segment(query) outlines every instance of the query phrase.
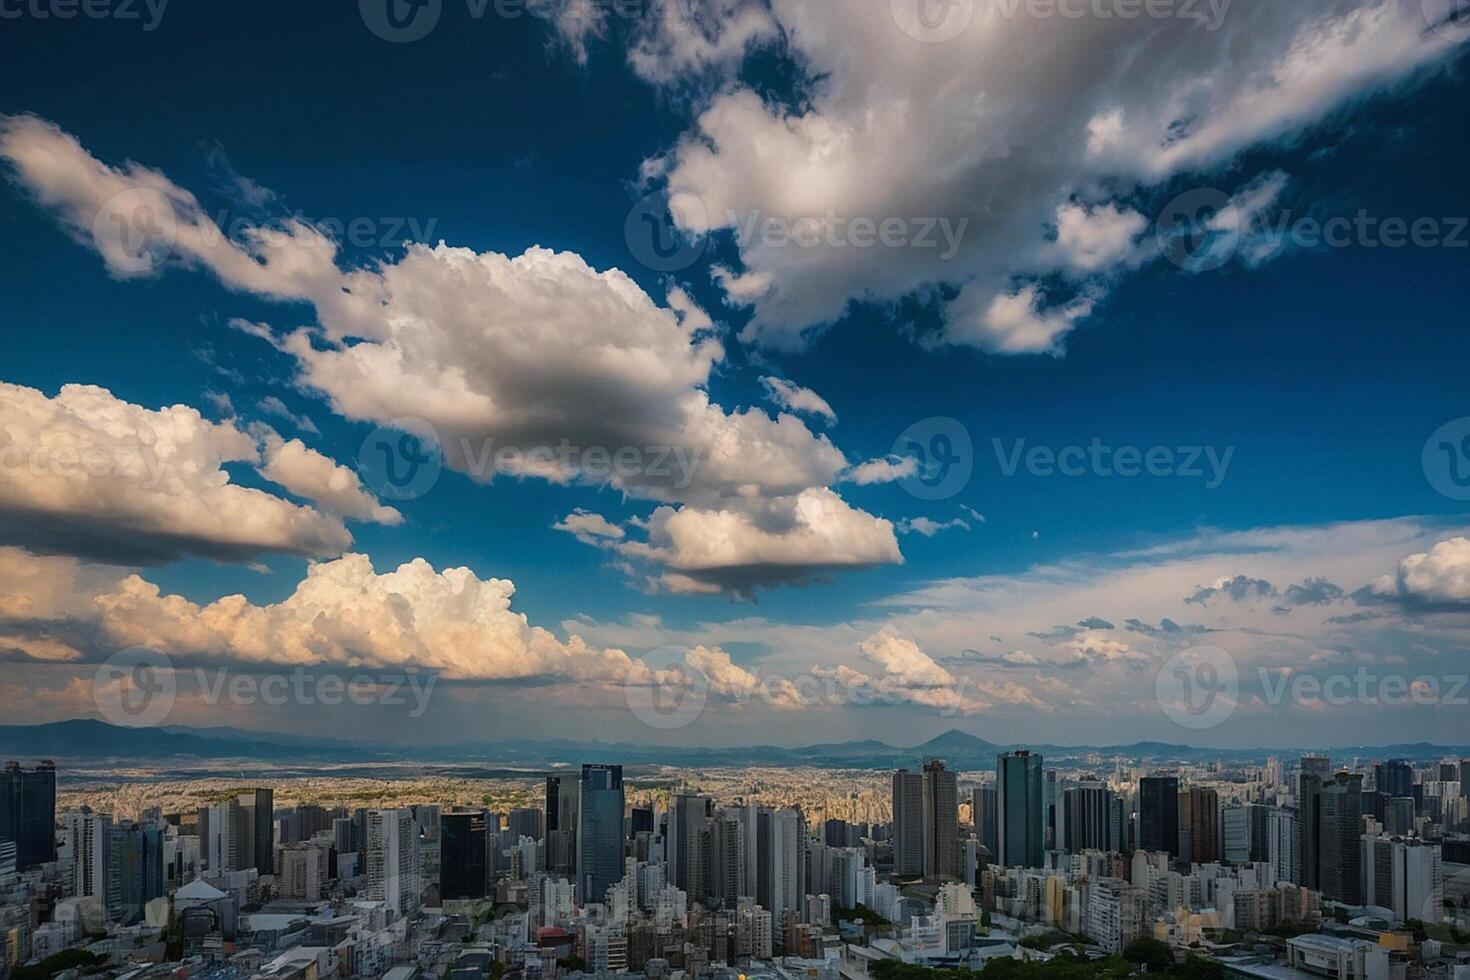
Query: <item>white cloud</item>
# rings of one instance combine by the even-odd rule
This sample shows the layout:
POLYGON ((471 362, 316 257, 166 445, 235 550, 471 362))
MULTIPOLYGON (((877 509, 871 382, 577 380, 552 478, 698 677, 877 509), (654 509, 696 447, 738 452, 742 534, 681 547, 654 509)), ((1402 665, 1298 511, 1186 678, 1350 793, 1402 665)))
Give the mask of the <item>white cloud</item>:
POLYGON ((563 642, 510 609, 515 586, 502 579, 480 579, 467 567, 437 571, 421 558, 379 575, 365 555, 350 554, 333 561, 313 564, 292 594, 280 603, 258 606, 239 596, 228 596, 202 606, 175 595, 164 595, 157 586, 134 575, 95 599, 100 626, 110 641, 120 646, 142 646, 180 657, 199 657, 246 663, 414 668, 437 671, 452 679, 511 680, 553 676, 592 681, 622 681, 635 664, 622 651, 592 649, 575 635, 563 642))
POLYGON ((867 461, 850 468, 843 480, 860 486, 890 483, 911 477, 918 472, 919 462, 915 456, 891 456, 867 461))
MULTIPOLYGON (((782 579, 793 579, 802 563, 819 570, 899 559, 889 526, 822 493, 849 466, 843 453, 791 412, 727 411, 712 402, 706 389, 713 368, 725 357, 713 321, 677 286, 661 306, 620 270, 596 271, 577 255, 537 247, 515 256, 412 244, 398 261, 342 272, 335 267, 336 246, 313 229, 298 223, 244 230, 238 243, 224 237, 187 192, 136 163, 113 169, 91 157, 72 136, 35 117, 4 117, 0 154, 12 160, 18 180, 76 230, 85 230, 112 195, 141 189, 165 196, 175 229, 170 253, 176 261, 209 269, 228 286, 274 298, 308 300, 316 306, 319 325, 280 335, 262 323, 232 322, 295 359, 301 387, 320 393, 347 419, 381 424, 432 427, 449 466, 487 483, 499 475, 613 486, 632 496, 691 507, 686 526, 709 526, 712 514, 761 530, 761 550, 780 554, 782 579), (845 545, 857 525, 884 529, 888 540, 850 552, 845 545), (805 564, 798 542, 824 543, 805 564), (798 502, 831 498, 835 505, 814 507, 798 502), (794 538, 781 544, 783 519, 794 538), (822 518, 837 522, 826 529, 811 524, 822 518)), ((793 404, 819 412, 814 394, 792 389, 793 404)), ((730 571, 741 582, 772 563, 758 561, 730 571)), ((306 483, 298 467, 285 476, 322 494, 322 482, 306 483)), ((714 546, 739 561, 747 549, 714 546)), ((93 242, 112 264, 111 244, 93 242)))
POLYGON ((779 582, 800 582, 829 571, 902 563, 892 523, 850 507, 828 488, 808 490, 792 497, 747 502, 721 509, 662 507, 647 522, 647 542, 626 542, 620 549, 628 558, 657 561, 672 571, 661 582, 672 591, 708 591, 713 587, 748 594, 757 586, 779 582))
POLYGON ((827 401, 811 389, 795 385, 778 377, 765 377, 760 380, 767 390, 769 400, 781 408, 795 413, 819 417, 829 424, 834 424, 837 420, 836 414, 827 401))
POLYGON ((970 530, 970 524, 962 518, 958 518, 945 522, 939 522, 922 516, 913 518, 907 518, 900 521, 897 526, 900 534, 916 533, 931 538, 943 531, 953 529, 970 530))
POLYGON ((326 509, 349 518, 392 526, 402 524, 402 515, 393 508, 385 506, 364 489, 356 473, 308 447, 299 439, 284 440, 274 431, 259 432, 264 463, 258 468, 261 475, 298 496, 314 501, 326 509))
MULTIPOLYGON (((0 382, 0 542, 129 563, 154 563, 191 555, 244 562, 269 551, 321 558, 342 553, 353 540, 338 518, 232 481, 224 464, 262 465, 256 438, 229 422, 209 422, 195 409, 181 405, 152 410, 124 402, 102 387, 65 385, 54 398, 30 388, 0 382)), ((275 469, 288 489, 335 504, 352 504, 341 513, 385 518, 362 490, 336 492, 323 483, 329 469, 356 487, 356 477, 303 446, 275 469)))
POLYGON ((553 526, 555 530, 571 533, 584 543, 595 544, 621 540, 627 536, 624 528, 609 521, 601 515, 583 510, 579 510, 568 515, 553 526))
POLYGON ((646 80, 658 84, 671 84, 691 74, 709 71, 726 72, 735 67, 748 50, 779 37, 779 28, 763 4, 755 0, 649 0, 655 15, 630 47, 627 60, 635 72, 646 80))
POLYGON ((1454 537, 1436 543, 1429 551, 1410 555, 1400 560, 1396 573, 1379 578, 1372 583, 1371 592, 1378 596, 1396 598, 1409 603, 1429 606, 1470 607, 1470 537, 1454 537))
MULTIPOLYGON (((740 267, 721 272, 733 302, 755 306, 745 337, 776 348, 795 348, 842 315, 851 300, 890 301, 943 282, 962 291, 940 340, 1006 353, 1050 352, 1092 310, 1111 278, 1141 262, 1139 199, 1157 207, 1173 179, 1192 173, 1207 187, 1242 151, 1299 134, 1355 99, 1410 79, 1458 51, 1453 38, 1427 31, 1418 0, 1325 0, 1319 3, 1236 2, 1219 24, 1204 26, 1196 18, 1012 17, 994 5, 978 4, 967 30, 948 43, 922 44, 899 30, 887 3, 848 4, 836 10, 798 0, 770 0, 769 9, 794 69, 805 79, 800 98, 785 106, 744 84, 729 84, 704 107, 683 139, 642 171, 702 204, 676 216, 690 233, 737 229, 753 217, 796 223, 832 214, 872 219, 970 221, 957 252, 917 247, 798 247, 753 235, 739 238, 740 267), (1051 303, 1039 304, 1034 283, 1051 276, 1066 280, 1051 303)), ((709 70, 703 61, 671 54, 645 76, 660 78, 709 70)))

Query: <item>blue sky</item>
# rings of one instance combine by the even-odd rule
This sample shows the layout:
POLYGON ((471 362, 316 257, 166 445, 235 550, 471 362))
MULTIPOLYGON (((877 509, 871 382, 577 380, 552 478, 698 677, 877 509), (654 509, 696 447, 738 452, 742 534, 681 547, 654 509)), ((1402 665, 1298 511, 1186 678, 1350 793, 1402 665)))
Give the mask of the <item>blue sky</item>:
POLYGON ((1432 432, 1464 416, 1470 336, 1461 290, 1470 250, 1461 28, 1431 29, 1419 2, 1323 2, 1286 15, 1237 0, 1218 25, 1012 18, 980 11, 953 40, 915 39, 895 12, 817 15, 809 4, 724 0, 696 8, 650 0, 629 17, 575 4, 513 19, 447 0, 432 32, 407 44, 376 37, 363 10, 173 2, 155 20, 38 17, 34 7, 3 23, 7 185, 0 199, 5 317, 0 373, 17 418, 74 384, 101 386, 116 401, 8 428, 16 446, 98 437, 121 407, 189 406, 253 447, 217 470, 314 527, 246 541, 219 527, 178 548, 174 527, 112 483, 66 501, 12 473, 0 504, 15 583, 98 577, 62 602, 51 588, 1 630, 16 709, 37 720, 87 714, 98 661, 135 644, 236 671, 421 668, 443 674, 440 721, 403 720, 384 707, 300 716, 181 700, 174 720, 358 733, 393 724, 404 739, 565 733, 553 707, 581 710, 604 738, 796 742, 878 731, 898 742, 953 726, 1067 740, 1306 744, 1305 739, 1451 740, 1464 706, 1258 705, 1259 670, 1373 670, 1444 679, 1463 669, 1467 618, 1463 501, 1439 491, 1421 457, 1432 432), (375 521, 361 508, 384 489, 367 476, 348 503, 306 482, 331 461, 350 472, 375 428, 407 414, 435 420, 439 436, 520 445, 659 431, 734 457, 693 489, 568 474, 472 480, 454 459, 432 489, 375 521), (92 181, 194 195, 171 222, 244 242, 252 229, 312 228, 337 244, 317 282, 251 273, 225 243, 191 251, 186 234, 142 269, 120 267, 92 230, 107 201, 92 181), (423 558, 433 582, 364 589, 357 602, 406 589, 410 637, 314 625, 288 603, 313 561, 328 567, 344 552, 368 556, 378 575, 423 558), (966 224, 961 248, 795 248, 699 224, 833 214, 966 224), (1162 665, 1206 639, 1241 666, 1241 710, 1216 729, 1183 731, 1159 702, 1162 665), (624 688, 651 649, 690 647, 712 693, 692 731, 650 730, 627 710, 624 688), (926 441, 950 418, 971 438, 970 478, 941 499, 855 474, 869 461, 905 472, 894 443, 915 424, 926 441), (1018 442, 1055 451, 1098 443, 1200 462, 1200 476, 1005 474, 1018 442), (439 572, 464 566, 480 581, 509 580, 527 636, 459 645, 435 629, 497 634, 497 622, 431 598, 439 572), (1218 221, 1191 269, 1160 258, 1159 215, 1201 188, 1248 228, 1236 236, 1218 221), (749 698, 753 680, 840 676, 842 669, 906 692, 894 706, 792 704, 786 694, 749 698), (687 268, 653 269, 629 213, 671 193, 697 201, 699 216, 672 217, 702 248, 687 268), (1306 226, 1359 215, 1432 227, 1433 245, 1313 244, 1306 226), (327 366, 408 342, 433 365, 366 386, 327 366), (134 622, 109 598, 132 572, 194 608, 166 629, 141 605, 134 622), (406 255, 401 239, 515 258, 537 245, 565 258, 498 269, 406 255), (326 310, 351 270, 392 293, 382 313, 326 310), (1338 588, 1332 600, 1284 612, 1281 595, 1318 577, 1338 588), (1243 599, 1184 600, 1235 576, 1272 584, 1243 599), (238 593, 258 612, 221 626, 205 607, 238 593), (301 440, 290 486, 266 474, 281 444, 301 440), (1199 628, 1173 637, 1127 629, 1128 618, 1199 628), (831 409, 772 401, 769 377, 831 409), (639 296, 610 316, 610 269, 639 296), (107 521, 167 553, 142 562, 107 521))

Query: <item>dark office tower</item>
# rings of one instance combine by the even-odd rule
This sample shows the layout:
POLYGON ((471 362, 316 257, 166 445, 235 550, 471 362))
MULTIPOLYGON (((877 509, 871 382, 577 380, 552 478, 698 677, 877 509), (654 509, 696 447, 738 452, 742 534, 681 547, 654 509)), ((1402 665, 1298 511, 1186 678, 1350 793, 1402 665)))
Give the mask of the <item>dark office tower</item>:
POLYGON ((930 880, 951 880, 960 878, 957 782, 955 773, 946 769, 942 761, 931 759, 926 761, 923 771, 924 782, 923 805, 924 833, 924 876, 930 880))
POLYGON ((710 845, 710 872, 709 897, 720 902, 725 908, 734 909, 741 894, 744 878, 745 845, 743 825, 737 808, 731 808, 715 816, 711 822, 710 845))
POLYGON ((1390 797, 1413 797, 1414 773, 1412 766, 1405 760, 1398 759, 1375 765, 1375 779, 1377 792, 1386 794, 1390 797))
POLYGON ((521 837, 528 837, 538 840, 543 838, 542 823, 542 811, 536 808, 521 808, 511 810, 508 816, 508 828, 514 840, 518 842, 521 837))
POLYGON ((1140 849, 1153 852, 1166 852, 1178 858, 1180 840, 1179 829, 1178 778, 1171 776, 1152 776, 1143 778, 1140 782, 1140 849))
POLYGON ((997 766, 997 864, 1008 867, 1042 867, 1044 848, 1043 757, 1026 751, 999 755, 997 766))
POLYGON ((1220 847, 1219 805, 1218 794, 1213 788, 1193 787, 1179 796, 1180 857, 1181 861, 1204 864, 1220 862, 1220 847))
POLYGON ((1060 804, 1057 788, 1057 774, 1055 770, 1043 770, 1044 846, 1047 850, 1056 849, 1058 845, 1058 824, 1060 819, 1058 809, 1060 804))
POLYGON ((1302 843, 1301 850, 1302 883, 1305 887, 1315 890, 1320 890, 1319 860, 1321 848, 1321 796, 1324 780, 1315 773, 1304 772, 1301 777, 1299 792, 1299 816, 1302 843))
POLYGON ((687 793, 674 794, 668 819, 665 843, 668 882, 683 890, 694 900, 699 896, 707 894, 707 886, 709 821, 712 811, 712 801, 709 797, 687 793))
POLYGON ((981 844, 988 850, 992 861, 996 860, 998 856, 997 829, 997 791, 995 785, 983 785, 974 789, 972 797, 972 807, 976 832, 981 844))
POLYGON ((924 875, 924 811, 925 783, 924 774, 907 770, 899 770, 893 774, 892 811, 892 842, 895 877, 915 878, 924 875))
POLYGON ((583 765, 580 770, 577 839, 578 853, 577 863, 579 894, 583 904, 605 903, 607 890, 623 878, 623 827, 625 800, 621 765, 583 765))
POLYGON ((1448 782, 1456 782, 1459 778, 1458 765, 1453 762, 1446 762, 1442 761, 1439 765, 1439 781, 1448 782))
POLYGON ((123 925, 131 925, 143 921, 146 903, 164 895, 165 884, 163 862, 162 834, 155 825, 146 826, 124 821, 111 827, 108 832, 106 900, 107 913, 110 919, 123 925))
POLYGON ((56 796, 54 764, 45 760, 32 770, 23 770, 17 761, 7 762, 0 780, 0 839, 14 841, 16 849, 16 870, 20 871, 56 860, 55 843, 56 796))
POLYGON ((1413 836, 1415 828, 1415 804, 1411 797, 1390 798, 1385 806, 1385 813, 1382 822, 1386 833, 1391 836, 1413 836))
POLYGON ((1063 790, 1063 847, 1071 854, 1091 849, 1111 851, 1112 793, 1100 782, 1084 781, 1080 786, 1063 790))
POLYGON ((631 811, 630 820, 630 834, 635 835, 642 832, 652 833, 654 829, 654 814, 651 808, 634 807, 631 811))
POLYGON ((850 829, 847 821, 836 818, 830 818, 825 821, 823 829, 823 840, 828 847, 845 847, 850 845, 850 829))
POLYGON ((544 802, 545 830, 548 833, 562 829, 559 820, 561 789, 561 776, 547 775, 545 782, 545 798, 544 802))
POLYGON ((1470 798, 1470 759, 1463 759, 1459 764, 1459 770, 1458 779, 1460 784, 1461 796, 1470 798))
POLYGON ((274 874, 274 834, 273 789, 258 788, 239 794, 237 801, 239 808, 239 822, 231 831, 237 835, 236 851, 237 861, 236 869, 254 868, 262 875, 274 874), (239 844, 240 839, 249 842, 243 847, 239 844))
POLYGON ((1361 903, 1363 899, 1362 851, 1360 841, 1363 831, 1362 808, 1362 776, 1340 772, 1333 781, 1324 785, 1320 793, 1320 842, 1318 858, 1318 872, 1321 892, 1324 898, 1351 904, 1361 903))
POLYGON ((455 811, 444 812, 440 818, 440 896, 445 900, 485 898, 488 878, 487 867, 488 842, 487 837, 487 819, 484 811, 455 811))

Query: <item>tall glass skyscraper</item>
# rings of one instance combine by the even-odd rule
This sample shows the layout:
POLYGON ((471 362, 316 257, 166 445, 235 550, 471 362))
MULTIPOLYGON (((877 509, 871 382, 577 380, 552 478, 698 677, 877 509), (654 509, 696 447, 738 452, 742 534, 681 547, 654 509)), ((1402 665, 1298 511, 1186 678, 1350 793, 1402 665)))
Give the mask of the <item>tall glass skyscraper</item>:
POLYGON ((1179 857, 1179 823, 1178 778, 1173 776, 1150 776, 1140 780, 1140 849, 1145 851, 1166 852, 1175 857, 1179 857))
POLYGON ((1044 841, 1043 758, 1025 750, 999 756, 997 766, 997 863, 1002 866, 1041 867, 1043 863, 1044 841))
POLYGON ((16 848, 16 869, 20 871, 56 860, 55 841, 56 797, 54 764, 45 761, 32 770, 22 769, 18 762, 8 762, 0 778, 0 838, 14 841, 16 848))
POLYGON ((579 786, 579 826, 577 835, 578 857, 577 863, 580 898, 584 904, 604 902, 607 890, 623 878, 623 827, 625 799, 620 765, 584 765, 581 770, 579 786))
POLYGON ((476 810, 443 812, 440 821, 440 894, 442 899, 463 899, 482 898, 486 895, 488 839, 486 812, 476 810))

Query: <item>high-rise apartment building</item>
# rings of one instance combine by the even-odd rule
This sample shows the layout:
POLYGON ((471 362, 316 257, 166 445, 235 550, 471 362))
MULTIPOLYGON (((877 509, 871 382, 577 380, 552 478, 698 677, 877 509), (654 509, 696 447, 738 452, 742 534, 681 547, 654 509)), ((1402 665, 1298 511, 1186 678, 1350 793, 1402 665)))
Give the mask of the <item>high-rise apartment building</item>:
POLYGON ((369 899, 383 902, 398 915, 405 916, 417 910, 420 904, 422 888, 416 825, 412 811, 408 808, 369 810, 367 818, 366 894, 369 899))

